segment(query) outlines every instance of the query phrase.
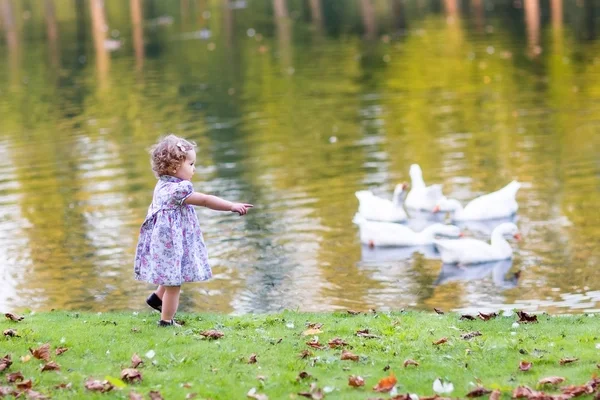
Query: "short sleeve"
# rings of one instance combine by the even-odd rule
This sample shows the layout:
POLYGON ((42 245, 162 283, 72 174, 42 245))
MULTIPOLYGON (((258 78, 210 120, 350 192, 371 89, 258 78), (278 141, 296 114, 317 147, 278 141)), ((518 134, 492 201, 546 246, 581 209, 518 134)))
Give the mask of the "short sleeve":
POLYGON ((193 192, 193 186, 191 182, 186 180, 184 180, 174 185, 173 192, 172 190, 171 200, 174 204, 179 205, 183 204, 184 200, 188 198, 193 192))

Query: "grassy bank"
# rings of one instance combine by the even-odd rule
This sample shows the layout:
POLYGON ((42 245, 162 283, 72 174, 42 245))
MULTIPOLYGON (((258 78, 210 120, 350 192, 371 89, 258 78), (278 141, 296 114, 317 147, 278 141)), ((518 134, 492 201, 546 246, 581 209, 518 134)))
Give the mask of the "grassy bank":
MULTIPOLYGON (((517 387, 523 385, 550 393, 560 393, 560 387, 586 384, 598 370, 597 364, 600 360, 600 317, 580 316, 556 317, 537 315, 538 323, 517 323, 520 317, 515 314, 484 320, 460 319, 461 315, 410 312, 349 314, 345 313, 322 314, 285 312, 279 314, 232 316, 209 314, 183 314, 178 317, 186 323, 182 328, 156 328, 157 313, 101 313, 51 312, 28 314, 20 321, 2 319, 0 329, 5 333, 0 338, 0 369, 5 368, 0 375, 0 392, 19 391, 16 383, 8 382, 9 374, 18 380, 20 371, 25 381, 32 380, 28 396, 35 398, 36 393, 53 398, 139 398, 161 395, 164 399, 244 399, 250 392, 251 398, 264 399, 315 398, 349 399, 392 398, 396 394, 415 393, 422 397, 434 395, 432 384, 438 377, 453 383, 454 391, 443 396, 463 398, 478 385, 490 390, 499 390, 502 398, 510 398, 517 387), (393 374, 398 380, 391 392, 375 392, 372 387, 393 374), (538 380, 550 376, 564 377, 565 381, 558 385, 538 385, 538 380), (49 343, 49 357, 45 360, 36 358, 31 352, 49 343), (365 386, 349 386, 349 376, 363 377, 365 386), (131 367, 134 353, 143 361, 135 371, 121 371, 131 367), (111 390, 104 393, 85 388, 94 380, 98 389, 111 390), (224 335, 217 339, 206 338, 212 329, 224 335), (416 361, 418 365, 404 365, 408 359, 416 361), (57 348, 68 349, 57 356, 57 348)), ((593 383, 587 390, 596 389, 593 383)))

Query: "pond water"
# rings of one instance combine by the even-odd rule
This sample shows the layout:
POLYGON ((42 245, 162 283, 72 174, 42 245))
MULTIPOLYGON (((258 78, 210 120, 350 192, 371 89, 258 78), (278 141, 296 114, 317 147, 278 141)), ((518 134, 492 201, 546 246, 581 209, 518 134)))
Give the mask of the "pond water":
MULTIPOLYGON (((146 149, 167 131, 178 134, 198 143, 198 167, 194 183, 196 190, 256 205, 246 217, 197 208, 215 275, 210 282, 183 285, 182 310, 230 313, 271 312, 291 308, 305 311, 422 309, 473 310, 511 308, 558 313, 597 312, 600 308, 600 280, 595 276, 600 263, 600 41, 597 36, 600 8, 591 1, 359 1, 344 3, 335 0, 213 1, 46 1, 43 6, 37 2, 0 0, 0 310, 143 310, 150 286, 133 280, 132 263, 137 237, 155 185, 146 149), (413 162, 421 165, 427 183, 443 183, 444 193, 465 202, 517 179, 524 184, 518 193, 517 222, 524 240, 513 243, 514 260, 465 270, 443 265, 434 255, 397 249, 364 249, 352 220, 357 208, 356 190, 369 189, 389 199, 396 183, 409 181, 408 170, 413 162)), ((470 228, 465 235, 485 239, 490 236, 470 228)))

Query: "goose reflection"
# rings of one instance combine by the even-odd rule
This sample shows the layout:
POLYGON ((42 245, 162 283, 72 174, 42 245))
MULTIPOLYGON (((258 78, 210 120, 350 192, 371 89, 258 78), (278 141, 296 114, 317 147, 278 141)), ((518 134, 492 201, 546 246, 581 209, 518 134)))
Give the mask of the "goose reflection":
POLYGON ((419 253, 428 259, 440 259, 440 254, 433 245, 428 245, 404 247, 376 247, 372 248, 367 245, 361 245, 361 260, 364 262, 377 262, 398 261, 412 258, 414 253, 419 253))
POLYGON ((516 223, 518 218, 516 214, 513 214, 512 216, 505 218, 485 220, 461 221, 453 221, 454 224, 463 230, 468 230, 472 232, 482 233, 486 236, 491 235, 492 231, 499 225, 506 222, 516 223))
POLYGON ((460 281, 481 280, 491 275, 494 285, 498 287, 507 289, 517 287, 520 272, 513 273, 510 278, 506 278, 506 274, 512 267, 513 263, 512 259, 498 261, 479 264, 467 267, 460 267, 455 264, 443 264, 439 275, 434 284, 436 286, 455 281, 460 281))

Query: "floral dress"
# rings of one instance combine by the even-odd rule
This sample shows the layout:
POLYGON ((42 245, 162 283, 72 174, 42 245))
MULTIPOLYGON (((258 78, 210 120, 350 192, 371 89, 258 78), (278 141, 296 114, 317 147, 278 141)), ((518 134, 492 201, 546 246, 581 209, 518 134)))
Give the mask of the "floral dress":
POLYGON ((135 279, 159 285, 172 286, 179 286, 184 282, 205 281, 213 276, 209 265, 207 252, 203 237, 195 211, 192 205, 184 204, 184 200, 193 193, 193 187, 190 181, 167 175, 163 175, 159 179, 154 191, 153 200, 145 220, 141 226, 134 264, 135 279))

